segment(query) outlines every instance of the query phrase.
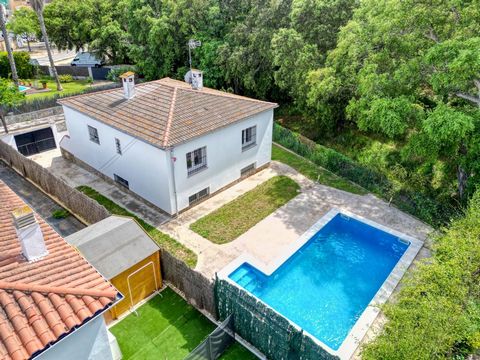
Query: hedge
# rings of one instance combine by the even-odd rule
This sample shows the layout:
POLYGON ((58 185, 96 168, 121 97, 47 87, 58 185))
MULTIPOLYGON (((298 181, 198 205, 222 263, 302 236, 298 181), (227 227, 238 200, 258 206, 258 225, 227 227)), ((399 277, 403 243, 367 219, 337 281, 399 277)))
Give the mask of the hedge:
POLYGON ((404 280, 402 289, 396 297, 395 301, 385 305, 383 310, 388 320, 379 336, 373 341, 365 346, 362 352, 362 360, 391 359, 467 359, 469 354, 479 352, 480 346, 480 189, 470 201, 470 206, 463 218, 453 221, 448 229, 433 240, 433 256, 422 263, 404 280))
POLYGON ((364 166, 354 161, 348 157, 332 149, 321 145, 301 135, 283 127, 278 124, 274 124, 273 137, 274 141, 315 163, 340 176, 350 180, 358 184, 368 190, 387 200, 392 199, 392 202, 401 209, 434 226, 439 226, 447 224, 452 217, 457 214, 458 210, 447 201, 440 201, 437 199, 420 192, 415 192, 404 189, 397 189, 384 174, 364 166))
MULTIPOLYGON (((21 79, 28 79, 33 77, 35 68, 30 62, 30 57, 29 52, 19 51, 13 53, 15 63, 17 71, 18 77, 21 79)), ((8 58, 7 52, 0 52, 0 77, 5 78, 11 78, 11 69, 8 58)))

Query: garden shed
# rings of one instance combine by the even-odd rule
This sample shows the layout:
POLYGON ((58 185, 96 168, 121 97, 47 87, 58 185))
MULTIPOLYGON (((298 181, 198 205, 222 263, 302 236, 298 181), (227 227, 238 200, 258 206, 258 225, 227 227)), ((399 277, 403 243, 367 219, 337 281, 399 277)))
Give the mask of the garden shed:
POLYGON ((119 216, 111 216, 67 237, 66 240, 72 245, 108 280, 125 296, 124 300, 113 307, 105 314, 107 323, 128 311, 135 305, 162 287, 162 282, 160 268, 160 248, 138 224, 133 218, 119 216))

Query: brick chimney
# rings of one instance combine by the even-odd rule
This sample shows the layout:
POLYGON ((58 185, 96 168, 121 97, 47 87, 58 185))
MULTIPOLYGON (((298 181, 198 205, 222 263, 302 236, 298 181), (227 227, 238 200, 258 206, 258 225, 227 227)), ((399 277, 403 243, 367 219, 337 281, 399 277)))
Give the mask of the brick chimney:
POLYGON ((135 73, 131 71, 129 71, 119 76, 122 80, 123 87, 124 91, 124 95, 125 99, 129 100, 135 96, 135 73))
POLYGON ((31 208, 26 205, 13 211, 12 215, 16 232, 22 248, 22 252, 26 259, 30 262, 39 260, 48 254, 42 232, 40 227, 35 218, 34 213, 31 208))

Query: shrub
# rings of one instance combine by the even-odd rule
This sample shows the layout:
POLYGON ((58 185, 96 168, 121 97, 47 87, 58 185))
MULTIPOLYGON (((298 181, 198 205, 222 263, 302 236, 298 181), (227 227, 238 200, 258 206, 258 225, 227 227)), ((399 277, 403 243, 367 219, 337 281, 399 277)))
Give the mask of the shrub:
POLYGON ((478 350, 480 346, 480 217, 480 191, 476 191, 464 218, 452 222, 449 228, 433 240, 433 257, 421 263, 405 281, 395 301, 384 306, 384 312, 389 320, 378 337, 363 348, 362 359, 437 359, 448 358, 465 359, 469 354, 478 350))
POLYGON ((63 75, 59 75, 59 81, 62 83, 69 83, 73 81, 73 76, 69 74, 65 74, 63 75))
POLYGON ((69 216, 70 214, 70 212, 68 210, 64 209, 58 209, 52 212, 52 217, 56 219, 63 219, 69 216))
POLYGON ((412 214, 426 222, 435 226, 445 225, 449 221, 451 217, 457 215, 458 209, 451 205, 448 199, 440 199, 421 192, 399 187, 398 184, 393 183, 382 173, 378 171, 367 167, 356 162, 343 154, 314 142, 277 124, 274 124, 273 139, 278 143, 300 155, 340 176, 350 180, 358 184, 368 190, 384 198, 388 201, 393 200, 393 203, 403 210, 412 214))
MULTIPOLYGON (((30 56, 27 52, 21 51, 17 51, 13 53, 13 54, 17 71, 18 77, 24 79, 33 78, 34 74, 35 67, 30 63, 30 56)), ((11 70, 8 58, 7 52, 0 52, 0 77, 5 78, 11 78, 11 70)))
POLYGON ((132 71, 135 72, 136 70, 135 66, 125 65, 126 66, 115 67, 110 70, 105 79, 115 82, 119 81, 119 76, 124 73, 128 71, 132 71))

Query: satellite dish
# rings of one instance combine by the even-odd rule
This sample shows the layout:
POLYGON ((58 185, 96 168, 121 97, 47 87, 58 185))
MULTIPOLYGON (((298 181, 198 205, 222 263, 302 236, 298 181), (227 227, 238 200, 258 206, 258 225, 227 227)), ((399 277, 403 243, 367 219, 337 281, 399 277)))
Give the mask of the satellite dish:
POLYGON ((184 79, 186 83, 191 84, 192 82, 192 73, 190 69, 185 75, 184 79))

